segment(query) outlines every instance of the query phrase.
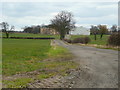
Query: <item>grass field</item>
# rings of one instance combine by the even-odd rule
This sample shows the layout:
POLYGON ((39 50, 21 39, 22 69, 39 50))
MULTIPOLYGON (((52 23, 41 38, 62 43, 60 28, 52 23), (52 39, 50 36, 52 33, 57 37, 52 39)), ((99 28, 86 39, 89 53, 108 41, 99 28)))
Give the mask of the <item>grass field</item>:
MULTIPOLYGON (((62 47, 58 46, 52 46, 50 45, 51 41, 49 40, 43 40, 17 39, 3 39, 2 42, 2 74, 4 77, 8 77, 8 76, 12 77, 14 75, 19 74, 23 74, 29 72, 35 71, 38 70, 42 70, 38 72, 39 73, 32 76, 34 77, 22 77, 14 79, 8 80, 3 80, 3 84, 7 86, 5 87, 12 88, 17 88, 26 87, 28 83, 33 82, 34 82, 34 79, 40 79, 40 80, 54 76, 58 74, 62 75, 66 75, 66 71, 70 69, 77 68, 77 64, 75 62, 71 61, 68 61, 73 57, 68 51, 68 50, 62 47)), ((59 37, 59 35, 45 35, 35 34, 17 33, 13 33, 9 35, 13 37, 15 36, 18 37, 55 37, 57 40, 59 37)), ((97 39, 95 42, 93 34, 87 37, 90 37, 91 41, 89 44, 105 45, 107 44, 107 40, 109 36, 110 35, 104 35, 102 39, 101 40, 99 35, 97 35, 97 39)), ((71 38, 72 39, 85 36, 86 35, 72 35, 71 38)), ((5 36, 4 33, 3 36, 5 36)))
MULTIPOLYGON (((10 33, 9 36, 12 37, 53 37, 57 39, 59 39, 59 35, 48 35, 38 34, 26 33, 10 33)), ((5 33, 2 33, 2 36, 5 37, 6 37, 5 33)))
MULTIPOLYGON (((89 44, 93 44, 102 45, 106 45, 107 44, 107 40, 109 36, 110 35, 103 35, 103 37, 104 38, 100 39, 100 35, 97 35, 97 40, 94 40, 94 35, 71 35, 71 39, 75 39, 74 38, 87 36, 90 37, 91 41, 89 44)), ((38 34, 24 33, 10 33, 10 37, 53 37, 57 39, 59 39, 59 35, 46 35, 38 34)), ((2 36, 6 37, 5 33, 2 33, 2 36)))
POLYGON ((76 68, 77 66, 77 64, 75 62, 71 61, 68 60, 72 58, 72 56, 68 51, 68 50, 59 46, 57 46, 55 47, 50 45, 50 40, 39 40, 15 39, 3 39, 3 44, 2 42, 3 47, 2 54, 3 58, 2 59, 2 72, 4 77, 8 77, 9 76, 11 77, 16 74, 22 74, 33 71, 38 70, 42 70, 37 72, 39 73, 37 74, 36 74, 32 77, 22 77, 14 79, 8 80, 3 80, 3 84, 6 85, 7 88, 17 88, 26 87, 27 85, 27 83, 33 82, 35 78, 36 79, 40 79, 40 80, 45 78, 49 78, 50 77, 58 74, 62 75, 66 75, 66 71, 70 69, 76 68), (48 59, 49 57, 49 61, 48 59), (60 59, 61 58, 63 59, 60 59))
POLYGON ((93 44, 102 45, 106 45, 107 43, 107 42, 109 35, 103 35, 103 37, 104 38, 100 39, 100 35, 97 35, 97 40, 94 40, 94 35, 72 35, 71 38, 72 39, 79 37, 83 37, 86 36, 90 37, 91 41, 91 42, 87 44, 93 44))
POLYGON ((3 75, 10 75, 15 74, 19 72, 24 72, 34 70, 40 65, 40 66, 42 66, 35 61, 39 61, 47 57, 46 51, 47 53, 51 47, 50 46, 50 40, 34 40, 18 39, 3 39, 3 52, 2 50, 3 56, 3 75))

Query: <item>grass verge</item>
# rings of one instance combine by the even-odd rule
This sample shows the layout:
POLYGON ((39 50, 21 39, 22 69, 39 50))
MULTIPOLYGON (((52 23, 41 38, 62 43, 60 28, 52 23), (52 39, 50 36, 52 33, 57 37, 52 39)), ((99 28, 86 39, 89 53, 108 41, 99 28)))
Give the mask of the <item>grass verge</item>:
POLYGON ((31 78, 21 78, 17 79, 11 81, 5 80, 3 82, 6 86, 7 84, 7 88, 25 88, 26 87, 28 83, 32 82, 34 80, 31 78))
MULTIPOLYGON (((90 42, 87 44, 86 44, 86 46, 90 46, 103 49, 107 49, 118 50, 120 51, 120 48, 119 47, 107 46, 107 41, 110 35, 103 35, 103 37, 104 38, 100 39, 100 35, 97 35, 97 40, 94 40, 94 35, 72 35, 71 38, 73 40, 75 38, 88 36, 91 40, 91 42, 90 42)), ((85 44, 79 44, 81 45, 85 45, 85 44)))

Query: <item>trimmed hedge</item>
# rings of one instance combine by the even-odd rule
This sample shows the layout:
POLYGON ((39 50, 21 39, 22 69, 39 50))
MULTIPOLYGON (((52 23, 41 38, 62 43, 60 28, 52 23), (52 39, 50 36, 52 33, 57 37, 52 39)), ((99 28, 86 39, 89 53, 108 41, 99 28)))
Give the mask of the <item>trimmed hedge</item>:
MULTIPOLYGON (((10 37, 8 38, 17 39, 56 39, 53 37, 10 37)), ((7 37, 3 37, 1 38, 5 38, 7 37)))

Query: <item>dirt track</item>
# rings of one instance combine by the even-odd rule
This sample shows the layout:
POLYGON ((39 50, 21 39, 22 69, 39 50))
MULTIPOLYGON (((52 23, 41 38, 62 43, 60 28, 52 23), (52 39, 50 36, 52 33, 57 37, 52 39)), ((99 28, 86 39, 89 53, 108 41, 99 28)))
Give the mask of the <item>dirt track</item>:
POLYGON ((63 42, 59 40, 55 40, 54 42, 61 46, 62 46, 68 49, 69 51, 70 49, 70 52, 74 54, 76 58, 75 61, 79 63, 80 65, 80 73, 78 77, 76 77, 73 79, 71 80, 74 82, 72 86, 72 88, 118 88, 118 51, 105 49, 100 49, 92 47, 84 46, 74 45, 70 44, 66 44, 63 42))

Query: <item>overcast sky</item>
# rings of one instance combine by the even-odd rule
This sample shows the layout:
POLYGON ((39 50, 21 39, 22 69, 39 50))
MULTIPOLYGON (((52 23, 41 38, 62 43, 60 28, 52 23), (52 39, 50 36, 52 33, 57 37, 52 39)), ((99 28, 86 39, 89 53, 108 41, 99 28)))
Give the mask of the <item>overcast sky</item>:
POLYGON ((22 27, 26 26, 37 25, 46 24, 50 24, 50 20, 54 18, 55 15, 61 11, 63 11, 63 10, 71 12, 74 16, 74 18, 76 22, 76 26, 79 26, 90 27, 90 25, 106 24, 107 25, 110 27, 111 25, 119 23, 118 22, 118 2, 97 2, 93 1, 89 2, 71 2, 65 1, 67 2, 4 2, 0 3, 0 7, 2 3, 2 5, 2 11, 0 16, 2 16, 2 18, 0 18, 0 21, 5 21, 9 23, 10 25, 14 25, 16 28, 16 30, 20 30, 22 27))

